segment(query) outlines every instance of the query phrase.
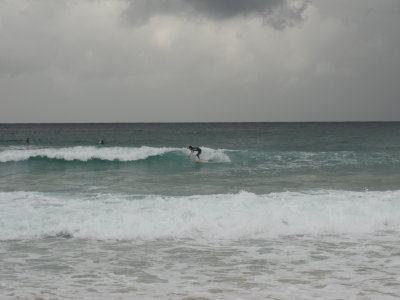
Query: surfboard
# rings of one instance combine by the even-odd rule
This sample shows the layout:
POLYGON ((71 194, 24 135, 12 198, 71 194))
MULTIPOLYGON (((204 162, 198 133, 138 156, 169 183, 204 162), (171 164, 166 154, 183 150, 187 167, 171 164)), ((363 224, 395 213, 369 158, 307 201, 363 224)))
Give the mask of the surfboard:
POLYGON ((201 159, 195 161, 196 163, 200 163, 204 161, 201 159))

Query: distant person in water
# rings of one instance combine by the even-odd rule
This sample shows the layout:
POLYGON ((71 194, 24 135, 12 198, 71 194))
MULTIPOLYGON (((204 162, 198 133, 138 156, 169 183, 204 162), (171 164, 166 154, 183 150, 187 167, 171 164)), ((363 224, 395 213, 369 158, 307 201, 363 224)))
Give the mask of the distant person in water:
POLYGON ((30 138, 28 136, 25 141, 26 141, 27 144, 31 143, 30 142, 30 138))
POLYGON ((200 156, 200 155, 202 151, 199 147, 196 147, 188 146, 188 148, 191 152, 192 153, 197 152, 196 155, 199 160, 201 159, 200 156))
POLYGON ((101 138, 101 141, 100 139, 98 143, 100 144, 104 144, 104 142, 101 138))

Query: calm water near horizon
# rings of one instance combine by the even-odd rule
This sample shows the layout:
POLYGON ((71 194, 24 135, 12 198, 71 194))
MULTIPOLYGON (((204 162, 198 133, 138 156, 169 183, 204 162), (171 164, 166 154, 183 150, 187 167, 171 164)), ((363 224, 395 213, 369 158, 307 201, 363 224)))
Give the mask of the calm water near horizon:
POLYGON ((400 122, 370 122, 328 123, 127 123, 105 124, 0 124, 0 271, 0 299, 338 299, 398 299, 400 285, 400 122), (203 163, 196 163, 186 146, 201 146, 203 163))

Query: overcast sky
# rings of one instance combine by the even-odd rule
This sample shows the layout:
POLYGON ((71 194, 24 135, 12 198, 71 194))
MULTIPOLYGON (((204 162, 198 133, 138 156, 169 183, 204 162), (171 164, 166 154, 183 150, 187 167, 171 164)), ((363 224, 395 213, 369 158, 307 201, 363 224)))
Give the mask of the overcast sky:
POLYGON ((0 122, 147 122, 218 121, 326 121, 400 120, 400 0, 135 0, 0 0, 0 122))

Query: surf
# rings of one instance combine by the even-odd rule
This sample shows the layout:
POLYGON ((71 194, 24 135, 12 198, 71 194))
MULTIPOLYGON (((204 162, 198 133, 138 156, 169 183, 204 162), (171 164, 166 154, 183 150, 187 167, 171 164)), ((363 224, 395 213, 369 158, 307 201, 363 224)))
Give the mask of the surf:
POLYGON ((246 238, 269 238, 296 235, 355 235, 372 234, 386 231, 400 233, 400 190, 390 191, 366 191, 362 192, 331 190, 317 190, 313 191, 268 193, 260 195, 244 191, 234 194, 222 194, 179 196, 121 194, 79 194, 27 192, 0 192, 0 240, 21 239, 33 239, 60 236, 105 240, 153 240, 163 238, 170 238, 204 240, 234 240, 246 238))
MULTIPOLYGON (((93 160, 109 161, 130 162, 145 160, 150 158, 168 156, 187 160, 188 150, 184 148, 162 147, 151 147, 147 146, 135 147, 106 147, 84 146, 76 146, 74 147, 52 148, 41 148, 7 149, 0 152, 0 162, 18 162, 33 159, 40 159, 70 161, 76 161, 87 162, 93 160)), ((203 147, 204 151, 202 155, 204 161, 213 162, 230 162, 230 157, 224 152, 226 150, 203 147)))

